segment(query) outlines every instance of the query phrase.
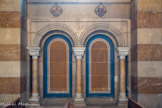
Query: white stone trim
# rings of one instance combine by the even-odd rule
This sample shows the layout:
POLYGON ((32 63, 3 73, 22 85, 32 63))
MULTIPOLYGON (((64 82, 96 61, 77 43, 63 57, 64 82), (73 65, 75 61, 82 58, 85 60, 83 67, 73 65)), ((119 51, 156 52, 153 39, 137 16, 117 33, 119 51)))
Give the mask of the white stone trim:
POLYGON ((38 59, 38 56, 40 56, 40 52, 41 48, 39 47, 27 47, 28 51, 29 51, 29 55, 33 57, 33 59, 38 59))
POLYGON ((83 98, 83 97, 82 93, 76 93, 76 97, 74 98, 79 99, 83 98))
POLYGON ((74 55, 75 55, 77 59, 82 59, 83 55, 84 55, 85 47, 73 47, 74 55))
POLYGON ((126 59, 124 58, 128 55, 130 48, 130 47, 118 47, 117 49, 119 58, 122 59, 126 59))
POLYGON ((39 102, 40 97, 39 97, 38 93, 32 93, 32 97, 28 100, 31 101, 35 101, 39 102))
POLYGON ((129 99, 126 97, 126 93, 120 93, 119 98, 120 101, 123 101, 129 99))

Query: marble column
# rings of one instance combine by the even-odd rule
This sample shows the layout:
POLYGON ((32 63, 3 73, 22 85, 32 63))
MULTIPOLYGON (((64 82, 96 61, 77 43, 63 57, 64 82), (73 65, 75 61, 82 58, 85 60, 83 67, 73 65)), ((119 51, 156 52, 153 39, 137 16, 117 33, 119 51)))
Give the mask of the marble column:
POLYGON ((129 52, 130 48, 128 47, 119 47, 117 48, 118 52, 118 55, 120 59, 120 87, 119 100, 119 104, 122 105, 127 104, 128 98, 126 96, 126 74, 125 69, 126 71, 125 66, 126 68, 125 63, 125 59, 129 52), (123 103, 124 102, 126 103, 123 103))
POLYGON ((40 54, 40 47, 27 47, 28 51, 29 51, 29 55, 32 56, 32 95, 30 99, 29 100, 30 102, 34 102, 38 104, 39 104, 39 99, 38 84, 38 58, 40 54))
POLYGON ((76 94, 74 101, 74 105, 77 106, 85 106, 85 104, 82 91, 82 82, 81 84, 82 80, 82 58, 84 54, 85 48, 86 47, 74 47, 73 49, 75 57, 76 55, 77 63, 77 75, 76 80, 77 82, 76 89, 77 87, 76 94))

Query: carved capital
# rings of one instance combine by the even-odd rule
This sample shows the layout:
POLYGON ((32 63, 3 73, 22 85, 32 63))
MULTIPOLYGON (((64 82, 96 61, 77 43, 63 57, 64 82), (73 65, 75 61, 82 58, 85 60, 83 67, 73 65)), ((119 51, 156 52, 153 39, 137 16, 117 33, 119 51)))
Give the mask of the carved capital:
POLYGON ((85 47, 73 47, 74 55, 75 55, 77 59, 82 59, 83 54, 84 56, 85 47))
POLYGON ((126 59, 124 58, 128 55, 130 48, 131 47, 119 47, 117 48, 118 54, 118 55, 120 58, 121 59, 126 59))
POLYGON ((29 55, 33 57, 33 59, 38 59, 38 56, 40 56, 40 52, 41 48, 39 47, 27 47, 28 51, 29 51, 29 55))

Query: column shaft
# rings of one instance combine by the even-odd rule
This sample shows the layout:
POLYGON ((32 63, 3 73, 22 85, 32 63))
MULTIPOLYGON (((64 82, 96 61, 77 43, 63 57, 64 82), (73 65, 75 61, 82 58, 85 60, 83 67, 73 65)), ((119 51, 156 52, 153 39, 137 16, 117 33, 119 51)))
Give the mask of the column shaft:
POLYGON ((32 56, 32 68, 31 66, 32 70, 32 95, 29 100, 30 102, 35 103, 36 106, 40 106, 39 101, 38 85, 38 58, 40 54, 40 49, 42 48, 38 47, 27 47, 27 48, 29 52, 30 56, 32 56))
POLYGON ((81 93, 82 92, 81 81, 81 64, 82 60, 81 59, 77 59, 77 93, 81 93))
POLYGON ((38 93, 38 59, 33 59, 32 62, 33 62, 32 69, 32 83, 33 81, 32 88, 32 93, 38 93))
POLYGON ((125 59, 120 59, 120 93, 125 93, 126 92, 125 87, 125 82, 126 84, 125 79, 125 59))
POLYGON ((84 98, 82 92, 82 58, 84 54, 85 48, 86 47, 75 47, 73 48, 74 52, 74 53, 76 57, 76 61, 77 63, 76 64, 77 68, 76 72, 77 70, 76 75, 76 90, 77 88, 75 97, 74 101, 74 105, 77 106, 85 106, 84 98))
POLYGON ((128 106, 128 99, 126 95, 126 74, 125 69, 126 71, 125 66, 125 59, 129 52, 130 48, 131 47, 119 47, 117 48, 118 52, 118 55, 120 59, 120 88, 119 101, 118 106, 124 106, 124 108, 127 108, 128 106))

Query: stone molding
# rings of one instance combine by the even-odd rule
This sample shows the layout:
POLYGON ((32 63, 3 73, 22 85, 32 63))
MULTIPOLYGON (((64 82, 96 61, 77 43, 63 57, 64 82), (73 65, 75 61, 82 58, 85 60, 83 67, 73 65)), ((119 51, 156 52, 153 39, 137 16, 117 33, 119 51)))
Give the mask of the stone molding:
POLYGON ((84 45, 86 41, 90 38, 89 36, 93 33, 100 31, 103 31, 107 33, 107 34, 111 34, 111 35, 114 39, 116 42, 118 46, 125 46, 126 44, 126 43, 123 36, 122 35, 119 30, 114 27, 111 25, 105 24, 107 25, 100 23, 102 24, 96 24, 87 28, 81 35, 80 38, 81 36, 80 40, 80 44, 84 45))
POLYGON ((117 47, 118 55, 120 59, 126 59, 124 58, 128 55, 130 48, 131 47, 117 47))
POLYGON ((49 25, 48 25, 44 27, 40 30, 38 31, 36 35, 32 41, 32 45, 30 46, 38 46, 36 47, 40 46, 40 44, 44 37, 48 34, 49 34, 49 32, 61 31, 66 33, 70 36, 67 37, 69 38, 73 41, 75 45, 78 43, 77 34, 73 31, 70 29, 71 28, 63 24, 51 24, 49 25))
POLYGON ((33 59, 38 59, 38 56, 40 56, 40 52, 41 48, 39 47, 27 47, 28 51, 29 51, 29 55, 33 57, 33 59))
POLYGON ((74 55, 75 55, 77 59, 82 59, 83 55, 84 55, 85 47, 73 47, 74 55))

